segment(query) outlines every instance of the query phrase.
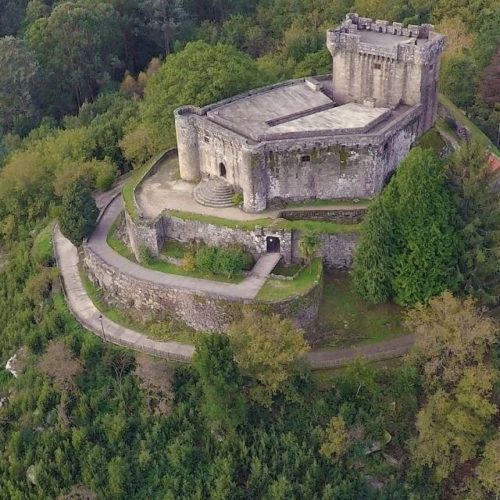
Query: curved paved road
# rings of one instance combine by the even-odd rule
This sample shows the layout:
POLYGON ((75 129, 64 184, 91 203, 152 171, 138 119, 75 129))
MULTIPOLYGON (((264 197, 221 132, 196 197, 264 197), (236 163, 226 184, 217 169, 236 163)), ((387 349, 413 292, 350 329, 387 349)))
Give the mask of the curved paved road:
POLYGON ((57 225, 53 231, 53 241, 55 257, 60 271, 64 290, 68 306, 70 310, 76 318, 84 327, 100 336, 103 340, 108 341, 143 352, 177 361, 189 361, 192 357, 195 350, 193 346, 176 342, 165 342, 155 341, 138 332, 134 331, 116 323, 101 315, 99 311, 88 296, 81 280, 78 266, 79 262, 77 249, 71 242, 62 235, 57 225))
MULTIPOLYGON (((176 342, 161 342, 152 340, 140 333, 122 326, 102 316, 88 296, 81 280, 78 265, 78 253, 74 245, 62 235, 56 226, 53 232, 54 253, 59 267, 69 309, 76 318, 84 327, 93 332, 105 340, 156 356, 178 361, 189 361, 192 357, 195 350, 193 346, 176 342)), ((373 361, 398 357, 409 351, 414 341, 414 335, 406 335, 395 339, 366 346, 325 350, 314 350, 306 354, 306 358, 310 363, 313 369, 341 367, 360 357, 373 361)), ((115 263, 123 258, 108 248, 115 263)), ((94 242, 103 241, 96 238, 94 242)))
POLYGON ((107 236, 113 223, 123 209, 122 199, 119 195, 105 208, 101 215, 97 226, 87 243, 92 250, 107 263, 120 269, 124 273, 138 279, 147 281, 157 284, 177 288, 181 288, 199 291, 215 296, 231 299, 251 299, 255 298, 268 276, 279 260, 279 254, 266 254, 260 258, 247 278, 238 284, 231 284, 196 278, 169 274, 145 268, 136 263, 131 261, 115 252, 107 243, 107 236))

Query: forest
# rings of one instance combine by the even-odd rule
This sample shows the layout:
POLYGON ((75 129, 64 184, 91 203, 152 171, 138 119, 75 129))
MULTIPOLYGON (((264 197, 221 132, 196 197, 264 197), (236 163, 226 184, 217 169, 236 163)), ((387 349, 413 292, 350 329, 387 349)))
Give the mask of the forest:
POLYGON ((498 318, 500 295, 500 202, 484 145, 472 140, 446 159, 423 147, 415 148, 368 211, 352 275, 359 294, 372 302, 392 301, 405 307, 405 324, 417 337, 415 348, 407 357, 380 365, 359 360, 340 371, 314 372, 300 359, 308 347, 300 331, 278 317, 244 317, 227 336, 201 335, 193 365, 176 365, 103 343, 78 324, 66 307, 51 246, 50 223, 64 212, 68 196, 77 184, 89 191, 106 191, 119 176, 141 166, 159 152, 176 144, 172 110, 183 104, 203 105, 275 81, 330 72, 330 56, 325 47, 325 30, 340 22, 347 12, 413 24, 431 23, 449 38, 441 69, 441 90, 495 145, 500 124, 500 5, 493 0, 0 0, 0 385, 0 498, 24 498, 397 499, 492 499, 500 496, 500 356, 498 318), (2 367, 17 352, 18 377, 2 367))

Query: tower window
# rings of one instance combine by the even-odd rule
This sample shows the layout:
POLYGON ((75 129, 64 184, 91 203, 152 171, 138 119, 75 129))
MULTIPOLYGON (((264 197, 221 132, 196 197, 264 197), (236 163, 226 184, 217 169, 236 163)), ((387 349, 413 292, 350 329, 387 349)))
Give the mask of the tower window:
POLYGON ((430 70, 434 69, 434 64, 431 64, 429 67, 430 70))
POLYGON ((205 143, 209 143, 210 141, 208 136, 204 136, 204 139, 205 143))
POLYGON ((311 158, 310 155, 302 155, 301 158, 301 160, 303 163, 310 162, 311 158))
POLYGON ((374 66, 375 69, 381 69, 381 64, 379 63, 375 63, 374 66))

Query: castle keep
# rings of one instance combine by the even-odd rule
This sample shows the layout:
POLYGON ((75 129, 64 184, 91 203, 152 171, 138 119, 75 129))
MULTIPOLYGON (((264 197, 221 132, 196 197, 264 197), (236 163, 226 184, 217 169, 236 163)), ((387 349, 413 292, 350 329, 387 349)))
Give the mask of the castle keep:
POLYGON ((83 250, 83 262, 90 279, 103 289, 106 302, 123 309, 134 310, 145 318, 171 319, 199 331, 225 332, 246 306, 292 319, 299 327, 310 327, 319 313, 322 290, 322 269, 349 269, 359 238, 359 225, 369 205, 369 200, 382 189, 388 177, 422 133, 432 126, 436 118, 439 59, 444 46, 444 36, 434 33, 431 25, 404 26, 348 14, 343 24, 327 32, 326 43, 332 57, 332 75, 288 81, 254 90, 202 108, 186 106, 175 111, 177 146, 154 159, 137 180, 130 179, 130 197, 123 196, 125 216, 116 220, 122 206, 122 199, 112 200, 83 250), (196 277, 184 267, 186 255, 194 261, 193 250, 204 246, 211 248, 238 248, 254 266, 241 275, 242 282, 230 283, 196 277), (306 267, 301 243, 308 232, 317 236, 313 254, 318 260, 317 273, 306 267), (129 255, 114 254, 105 241, 112 230, 138 261, 130 262, 129 255), (289 271, 274 274, 278 263, 289 271), (146 268, 153 262, 165 272, 146 268), (293 202, 304 202, 297 206, 288 206, 293 202))
POLYGON ((327 32, 327 46, 332 56, 332 76, 292 80, 248 92, 202 108, 182 107, 175 114, 180 173, 183 180, 200 183, 194 190, 195 199, 202 204, 212 206, 226 206, 232 192, 241 193, 245 212, 259 212, 280 203, 315 199, 370 198, 382 189, 388 176, 408 152, 416 138, 432 126, 436 118, 439 64, 445 40, 444 36, 433 32, 432 25, 416 26, 364 18, 349 13, 341 25, 327 32))

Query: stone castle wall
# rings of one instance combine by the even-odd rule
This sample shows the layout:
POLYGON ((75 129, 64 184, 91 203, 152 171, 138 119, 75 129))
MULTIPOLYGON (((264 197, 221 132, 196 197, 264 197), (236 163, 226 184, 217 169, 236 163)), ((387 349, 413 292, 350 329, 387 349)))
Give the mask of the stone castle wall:
POLYGON ((388 176, 405 156, 418 136, 419 126, 418 110, 414 109, 404 116, 399 127, 380 132, 376 136, 367 134, 356 142, 352 141, 352 136, 345 136, 337 143, 323 139, 295 141, 288 139, 266 143, 264 151, 255 154, 252 169, 253 187, 257 200, 267 200, 266 205, 284 200, 305 201, 312 199, 357 198, 370 198, 377 194, 382 188, 388 176))
POLYGON ((435 121, 437 96, 440 54, 444 48, 445 37, 433 32, 433 26, 426 24, 421 26, 411 25, 404 27, 402 23, 392 23, 363 17, 350 13, 339 27, 327 31, 327 46, 333 57, 333 85, 335 98, 340 102, 362 102, 367 98, 373 98, 375 106, 394 108, 401 103, 410 105, 423 104, 424 118, 421 131, 425 131, 435 121), (365 32, 374 32, 372 44, 361 40, 365 32), (376 36, 380 36, 380 44, 376 40, 376 36), (396 37, 401 36, 400 42, 396 37))
POLYGON ((272 228, 260 227, 250 230, 220 226, 197 221, 185 220, 166 214, 162 216, 163 233, 166 239, 169 238, 184 243, 188 243, 194 240, 203 242, 208 245, 217 247, 235 245, 241 245, 256 258, 262 254, 266 253, 266 237, 278 237, 280 240, 280 245, 282 257, 285 263, 291 263, 293 258, 292 249, 292 231, 281 229, 277 230, 272 228))
POLYGON ((317 316, 322 292, 322 283, 319 282, 304 294, 273 302, 265 302, 241 300, 236 299, 232 300, 214 295, 205 294, 191 290, 157 285, 148 281, 138 279, 122 273, 120 269, 105 262, 86 245, 83 245, 83 262, 91 281, 105 291, 105 300, 110 304, 126 310, 134 309, 145 315, 149 312, 153 318, 163 320, 167 317, 185 324, 198 331, 211 332, 226 332, 232 322, 240 318, 243 306, 263 312, 279 314, 283 317, 292 319, 298 327, 307 328, 317 316))
POLYGON ((197 145, 196 159, 190 158, 190 178, 214 176, 220 176, 219 166, 222 162, 226 169, 228 182, 243 193, 243 209, 248 212, 260 212, 276 201, 303 201, 311 199, 356 198, 368 198, 378 193, 383 186, 387 176, 405 156, 418 136, 420 128, 421 106, 415 106, 401 113, 387 125, 381 124, 373 133, 328 135, 321 137, 303 137, 299 140, 292 134, 281 134, 281 138, 252 145, 246 144, 241 137, 202 116, 177 114, 176 123, 180 119, 183 124, 189 121, 190 127, 178 129, 178 141, 187 138, 187 142, 179 147, 179 160, 183 177, 183 165, 181 152, 184 148, 193 156, 192 143, 197 145), (194 160, 199 173, 194 173, 194 160), (308 155, 311 161, 303 161, 308 155))
MULTIPOLYGON (((168 239, 186 243, 196 240, 211 246, 218 246, 241 245, 257 259, 261 255, 266 253, 266 240, 267 236, 280 238, 280 251, 284 263, 288 264, 301 262, 301 257, 299 249, 300 231, 258 227, 252 230, 215 225, 193 220, 186 220, 164 213, 154 220, 138 219, 134 220, 126 214, 125 218, 128 243, 139 262, 141 258, 141 248, 147 248, 153 255, 158 256, 161 249, 168 239)), ((339 233, 337 234, 322 234, 318 257, 322 257, 325 267, 329 269, 346 269, 351 266, 354 252, 359 237, 358 233, 339 233)))

